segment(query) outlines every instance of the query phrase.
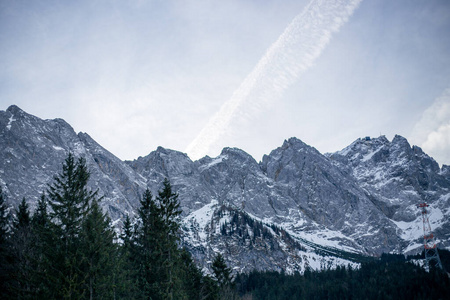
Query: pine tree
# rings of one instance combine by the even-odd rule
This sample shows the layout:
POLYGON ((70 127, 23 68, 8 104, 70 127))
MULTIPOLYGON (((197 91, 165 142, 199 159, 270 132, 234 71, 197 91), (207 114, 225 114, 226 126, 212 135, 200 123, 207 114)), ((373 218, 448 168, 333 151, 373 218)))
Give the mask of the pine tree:
POLYGON ((107 299, 113 299, 116 292, 116 280, 118 276, 118 272, 115 268, 118 261, 118 251, 117 247, 114 243, 114 232, 110 224, 110 220, 108 216, 102 212, 97 200, 92 200, 88 214, 83 220, 79 246, 82 250, 81 272, 84 276, 83 280, 85 293, 87 299, 96 299, 100 298, 107 299))
POLYGON ((227 266, 223 257, 219 252, 216 256, 211 267, 215 278, 217 281, 219 292, 218 290, 218 295, 219 299, 237 299, 237 297, 233 284, 232 270, 227 266))
POLYGON ((130 218, 129 219, 129 215, 127 215, 123 224, 123 231, 120 237, 122 237, 121 238, 123 242, 123 248, 125 252, 129 250, 132 246, 134 242, 133 240, 134 238, 133 230, 130 218))
POLYGON ((178 231, 180 227, 180 216, 182 212, 180 208, 180 204, 178 200, 178 194, 173 192, 169 181, 166 177, 163 182, 163 189, 158 192, 157 201, 158 202, 166 233, 169 235, 170 241, 176 242, 178 239, 178 231))
POLYGON ((215 257, 211 267, 214 275, 220 287, 227 286, 225 285, 229 285, 232 283, 232 279, 231 270, 226 264, 223 256, 219 253, 215 256, 215 257))
POLYGON ((35 289, 34 294, 35 298, 43 299, 50 298, 51 284, 47 280, 48 277, 47 272, 49 272, 47 266, 51 265, 47 260, 52 256, 47 254, 53 249, 48 246, 52 245, 52 241, 55 241, 50 230, 50 218, 47 209, 47 200, 44 192, 37 202, 37 207, 31 219, 32 239, 32 243, 35 248, 35 252, 32 258, 33 262, 33 271, 30 279, 35 289))
POLYGON ((119 260, 117 264, 117 268, 120 272, 117 282, 117 299, 139 299, 141 294, 139 288, 139 272, 138 272, 140 264, 139 258, 137 254, 135 235, 131 221, 129 216, 127 215, 123 225, 121 237, 122 243, 119 248, 119 260))
POLYGON ((48 199, 43 193, 32 220, 32 224, 36 246, 40 250, 35 260, 36 271, 34 278, 40 277, 39 285, 34 296, 41 298, 64 299, 114 299, 117 293, 118 280, 120 276, 118 247, 114 242, 115 235, 109 217, 101 210, 97 193, 89 190, 87 186, 90 175, 83 158, 75 159, 72 154, 69 154, 62 166, 62 172, 54 177, 54 182, 47 187, 48 199), (52 210, 47 214, 47 203, 52 210))
POLYGON ((147 299, 151 297, 155 299, 160 299, 162 290, 160 286, 161 279, 160 272, 161 265, 159 260, 160 254, 160 249, 157 247, 158 239, 165 238, 161 233, 162 220, 160 214, 160 210, 152 196, 151 192, 148 188, 144 193, 142 198, 140 201, 140 208, 138 209, 139 221, 136 231, 136 261, 138 262, 139 276, 139 289, 141 290, 143 298, 147 299))
POLYGON ((37 203, 37 207, 32 217, 31 222, 32 226, 35 231, 39 230, 44 231, 48 228, 50 220, 49 218, 47 200, 44 192, 39 199, 37 203))
POLYGON ((218 288, 217 283, 211 276, 207 275, 206 275, 202 277, 202 282, 200 291, 200 295, 199 299, 208 300, 214 300, 219 299, 219 292, 218 288))
MULTIPOLYGON (((163 188, 158 193, 157 200, 162 220, 160 231, 166 238, 159 240, 159 247, 158 251, 161 253, 161 262, 163 267, 162 272, 165 276, 165 282, 161 282, 165 292, 165 296, 169 299, 173 299, 177 291, 179 292, 182 290, 173 288, 180 284, 176 275, 176 268, 180 258, 180 253, 177 242, 179 241, 178 231, 180 227, 180 216, 182 212, 179 207, 178 194, 173 192, 169 181, 166 177, 163 182, 163 188)), ((178 294, 177 297, 182 296, 178 294)))
POLYGON ((214 280, 208 276, 203 276, 202 272, 198 268, 195 264, 192 258, 190 253, 186 249, 182 249, 180 257, 180 266, 177 270, 177 276, 179 276, 182 283, 182 289, 187 299, 197 299, 212 300, 217 298, 217 286, 214 280))
POLYGON ((25 198, 23 198, 17 209, 16 213, 16 217, 14 221, 14 228, 15 230, 19 230, 22 228, 27 228, 30 226, 31 220, 29 209, 29 207, 27 203, 25 198))
POLYGON ((179 218, 181 211, 179 208, 178 195, 172 191, 169 181, 166 178, 163 183, 163 188, 159 192, 155 200, 148 189, 144 192, 140 207, 138 211, 139 217, 139 224, 136 234, 137 257, 140 257, 140 272, 142 280, 139 288, 143 291, 147 298, 151 295, 152 299, 180 299, 186 296, 185 292, 182 287, 181 264, 181 252, 178 248, 178 231, 180 227, 179 218))
POLYGON ((54 183, 48 187, 49 203, 53 211, 52 215, 52 219, 56 221, 60 227, 63 240, 67 243, 76 239, 80 231, 81 227, 82 218, 86 216, 90 201, 97 196, 97 192, 92 192, 87 189, 87 185, 90 175, 87 169, 86 162, 83 158, 79 158, 77 162, 70 152, 63 165, 63 172, 54 178, 54 183))
POLYGON ((23 198, 16 211, 16 215, 13 220, 13 225, 11 243, 11 253, 13 264, 13 271, 12 275, 14 279, 14 293, 18 299, 31 299, 34 288, 30 279, 34 271, 34 256, 36 253, 36 249, 33 243, 30 212, 25 198, 23 198))
POLYGON ((47 277, 48 291, 54 292, 50 295, 54 298, 67 299, 81 299, 88 295, 85 282, 88 278, 83 271, 81 262, 85 261, 89 255, 89 250, 79 246, 87 244, 82 240, 88 238, 83 234, 83 221, 89 214, 92 202, 96 201, 97 193, 88 190, 87 185, 90 175, 86 165, 86 161, 82 158, 76 160, 70 152, 63 165, 61 173, 54 177, 54 182, 50 184, 47 191, 48 195, 48 203, 52 211, 50 214, 49 234, 46 240, 46 262, 48 263, 46 275, 47 277))

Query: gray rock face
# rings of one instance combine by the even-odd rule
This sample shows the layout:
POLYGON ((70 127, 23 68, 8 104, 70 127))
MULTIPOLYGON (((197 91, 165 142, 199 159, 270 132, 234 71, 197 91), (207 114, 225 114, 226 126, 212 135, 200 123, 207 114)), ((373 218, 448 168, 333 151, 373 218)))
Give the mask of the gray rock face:
POLYGON ((369 253, 374 254, 391 251, 388 245, 397 245, 399 241, 396 236, 390 220, 374 205, 369 194, 359 187, 351 175, 343 171, 315 149, 292 137, 283 146, 273 151, 269 156, 265 156, 261 165, 271 179, 280 184, 284 194, 295 202, 299 210, 313 221, 303 228, 289 227, 294 231, 306 231, 313 235, 318 233, 323 228, 342 233, 350 239, 342 239, 339 246, 347 245, 359 251, 370 248, 369 253))
POLYGON ((198 163, 194 163, 186 154, 177 151, 166 149, 159 146, 157 150, 144 157, 140 157, 133 161, 126 161, 126 164, 132 168, 145 182, 146 186, 151 190, 153 195, 157 195, 158 190, 162 189, 162 183, 165 177, 169 179, 173 188, 179 195, 179 200, 183 211, 183 215, 187 215, 192 211, 199 209, 211 202, 212 197, 212 191, 205 187, 205 183, 200 173, 198 163))
POLYGON ((71 126, 61 119, 49 120, 43 120, 26 113, 16 106, 11 106, 5 111, 0 111, 0 181, 9 200, 13 206, 17 206, 20 200, 24 197, 30 202, 32 208, 42 193, 46 191, 54 176, 62 171, 62 164, 70 151, 77 157, 83 156, 91 173, 90 187, 93 191, 99 189, 99 194, 105 197, 103 204, 104 209, 109 212, 113 220, 119 219, 127 213, 133 213, 137 203, 138 196, 145 185, 140 177, 129 167, 120 160, 99 145, 86 134, 82 133, 77 135, 71 126))
POLYGON ((422 217, 416 205, 425 202, 431 205, 430 216, 431 226, 441 238, 441 245, 446 247, 450 246, 449 241, 450 220, 448 219, 450 203, 450 181, 448 175, 448 166, 443 166, 441 170, 436 161, 423 152, 421 148, 415 146, 411 147, 406 139, 398 135, 390 142, 383 136, 373 139, 367 138, 359 139, 343 150, 328 156, 335 165, 353 176, 358 185, 371 195, 371 199, 375 206, 387 217, 392 220, 401 232, 400 236, 408 246, 397 250, 403 252, 413 250, 420 245, 422 236, 422 217))
POLYGON ((26 113, 14 105, 4 111, 0 111, 0 180, 11 206, 17 206, 23 196, 30 201, 31 207, 52 180, 53 176, 61 171, 61 166, 69 151, 86 159, 91 175, 90 186, 104 196, 103 206, 117 226, 125 215, 134 215, 143 191, 148 187, 156 196, 164 178, 168 178, 179 197, 182 209, 182 242, 193 254, 199 265, 207 268, 215 253, 221 252, 236 270, 247 271, 252 269, 302 271, 306 268, 316 269, 350 263, 356 254, 378 255, 384 252, 416 252, 421 250, 422 225, 421 216, 415 205, 424 202, 431 204, 430 222, 442 246, 450 246, 450 168, 444 165, 441 170, 437 163, 418 147, 409 145, 406 139, 396 136, 391 143, 385 137, 359 139, 343 150, 333 154, 324 155, 296 138, 289 139, 258 163, 249 155, 238 148, 225 148, 217 158, 206 157, 194 162, 186 154, 160 147, 146 156, 132 161, 122 161, 106 150, 85 133, 76 134, 70 125, 61 119, 43 120, 26 113))

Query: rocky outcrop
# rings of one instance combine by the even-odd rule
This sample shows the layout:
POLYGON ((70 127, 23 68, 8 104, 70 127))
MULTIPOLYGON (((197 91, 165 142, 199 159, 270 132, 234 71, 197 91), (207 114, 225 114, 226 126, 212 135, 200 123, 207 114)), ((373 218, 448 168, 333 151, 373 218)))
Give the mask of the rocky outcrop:
POLYGON ((48 120, 43 120, 26 113, 16 106, 11 106, 5 111, 0 111, 0 181, 11 205, 15 207, 24 196, 30 203, 32 208, 41 194, 45 193, 54 176, 62 171, 62 164, 70 151, 77 157, 84 157, 91 174, 90 187, 93 191, 99 189, 99 194, 104 197, 103 208, 108 211, 113 220, 120 220, 125 214, 134 213, 138 197, 145 184, 138 174, 116 157, 100 146, 85 133, 76 134, 71 126, 62 119, 48 120))
POLYGON ((430 204, 431 227, 441 236, 441 246, 450 247, 449 237, 450 224, 448 220, 450 204, 450 181, 448 175, 448 166, 443 166, 441 170, 436 161, 423 152, 420 147, 410 145, 406 139, 397 135, 391 142, 384 137, 359 139, 343 150, 333 154, 328 155, 333 164, 350 174, 354 177, 355 182, 371 196, 372 201, 384 215, 393 221, 398 228, 398 234, 408 245, 397 250, 401 252, 407 252, 417 249, 420 245, 422 237, 422 222, 420 212, 417 208, 417 204, 425 202, 430 204))

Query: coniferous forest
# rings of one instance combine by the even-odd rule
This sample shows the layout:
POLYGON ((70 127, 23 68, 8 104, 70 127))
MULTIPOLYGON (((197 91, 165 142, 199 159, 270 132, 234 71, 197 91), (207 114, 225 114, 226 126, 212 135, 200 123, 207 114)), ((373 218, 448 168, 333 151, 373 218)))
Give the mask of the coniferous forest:
POLYGON ((77 159, 70 153, 62 167, 62 172, 54 177, 53 181, 43 193, 32 216, 25 198, 13 214, 8 213, 4 193, 0 189, 0 283, 1 299, 218 299, 223 285, 229 282, 216 279, 230 276, 226 267, 220 266, 214 270, 214 277, 203 275, 194 263, 188 252, 180 247, 178 237, 180 209, 177 194, 173 192, 168 180, 164 180, 162 190, 154 197, 149 190, 145 191, 140 202, 137 220, 133 220, 125 219, 121 237, 116 236, 110 220, 100 207, 100 199, 96 192, 87 190, 87 185, 90 175, 83 158, 77 159))
POLYGON ((317 272, 306 271, 303 275, 298 274, 288 275, 272 272, 242 274, 238 275, 234 283, 238 290, 240 295, 252 295, 248 299, 274 300, 319 299, 416 299, 449 299, 450 293, 450 280, 448 274, 437 269, 433 269, 428 272, 415 264, 407 262, 402 254, 400 259, 394 255, 383 255, 380 260, 369 263, 363 263, 359 269, 353 269, 345 267, 337 267, 336 269, 317 272))
MULTIPOLYGON (((61 173, 57 174, 41 196, 32 214, 25 198, 13 212, 8 210, 4 193, 0 186, 0 299, 258 299, 450 299, 450 280, 448 274, 439 269, 432 269, 428 272, 400 255, 384 255, 378 260, 362 264, 358 270, 340 266, 334 270, 289 275, 275 272, 253 272, 249 274, 233 274, 219 253, 211 264, 211 275, 204 274, 198 269, 188 251, 180 247, 179 235, 181 210, 178 198, 167 179, 162 184, 162 188, 155 196, 147 189, 142 196, 136 219, 125 218, 120 237, 116 234, 109 218, 100 207, 101 197, 94 191, 90 191, 87 187, 90 176, 85 160, 69 154, 63 164, 61 173)), ((442 263, 449 271, 450 251, 440 251, 442 263)))

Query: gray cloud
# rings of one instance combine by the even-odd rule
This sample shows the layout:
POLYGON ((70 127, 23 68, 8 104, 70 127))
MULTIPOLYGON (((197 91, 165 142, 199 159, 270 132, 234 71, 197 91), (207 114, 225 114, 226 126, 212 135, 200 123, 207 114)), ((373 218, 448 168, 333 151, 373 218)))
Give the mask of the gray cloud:
POLYGON ((416 144, 422 147, 424 151, 432 156, 440 163, 450 165, 450 88, 444 91, 443 94, 436 99, 431 106, 424 111, 421 118, 414 127, 411 136, 411 141, 416 144))

